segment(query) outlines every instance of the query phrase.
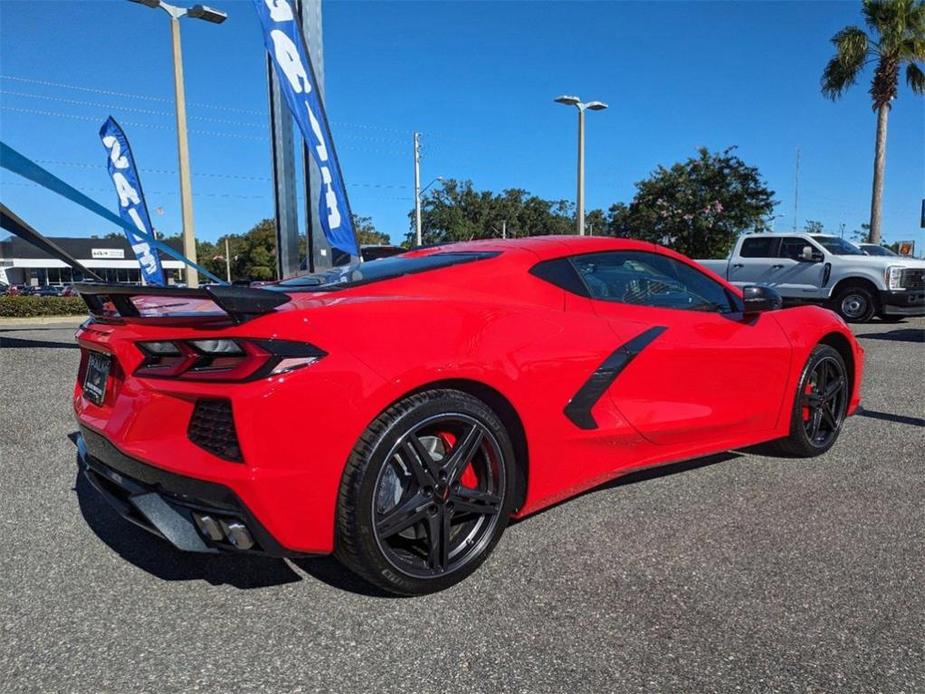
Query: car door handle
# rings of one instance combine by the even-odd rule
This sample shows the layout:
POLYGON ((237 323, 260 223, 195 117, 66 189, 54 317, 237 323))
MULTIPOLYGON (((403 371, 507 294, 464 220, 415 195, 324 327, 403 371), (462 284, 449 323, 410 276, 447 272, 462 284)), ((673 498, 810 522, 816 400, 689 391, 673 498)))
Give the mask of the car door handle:
POLYGON ((744 267, 745 266, 741 263, 735 263, 737 264, 733 264, 732 267, 734 269, 740 269, 744 267))
POLYGON ((775 264, 771 266, 771 269, 783 269, 785 265, 781 264, 775 264))

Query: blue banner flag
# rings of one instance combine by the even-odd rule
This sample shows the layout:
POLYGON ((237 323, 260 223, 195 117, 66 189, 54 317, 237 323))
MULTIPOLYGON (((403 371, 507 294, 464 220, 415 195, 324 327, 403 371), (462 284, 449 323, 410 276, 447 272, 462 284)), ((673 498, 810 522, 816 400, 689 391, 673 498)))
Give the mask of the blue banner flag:
POLYGON ((313 67, 310 60, 297 16, 290 0, 253 0, 264 31, 264 41, 279 78, 281 90, 320 171, 322 181, 319 205, 319 215, 324 236, 332 246, 355 256, 360 255, 345 188, 323 104, 320 97, 313 67))
POLYGON ((100 130, 99 135, 108 155, 107 161, 109 174, 113 181, 118 197, 120 216, 142 233, 138 234, 126 229, 126 235, 140 265, 142 276, 147 284, 161 286, 165 286, 165 280, 159 257, 155 249, 146 241, 147 237, 153 237, 152 227, 135 164, 127 138, 118 123, 110 116, 105 122, 100 130))

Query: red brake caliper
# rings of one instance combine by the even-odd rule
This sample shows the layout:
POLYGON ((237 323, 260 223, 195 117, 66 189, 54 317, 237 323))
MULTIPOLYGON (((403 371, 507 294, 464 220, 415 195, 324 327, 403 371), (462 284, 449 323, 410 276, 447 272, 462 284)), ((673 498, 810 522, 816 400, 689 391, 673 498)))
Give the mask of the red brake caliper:
MULTIPOLYGON (((459 480, 460 484, 465 487, 474 489, 478 487, 478 479, 471 463, 469 463, 464 470, 459 480)), ((437 435, 443 442, 446 449, 451 450, 456 441, 456 437, 452 433, 446 432, 442 432, 437 435)))
MULTIPOLYGON (((811 416, 810 409, 807 404, 802 407, 802 418, 804 422, 808 422, 811 416)), ((808 396, 813 393, 813 386, 809 381, 804 388, 804 395, 808 396)))

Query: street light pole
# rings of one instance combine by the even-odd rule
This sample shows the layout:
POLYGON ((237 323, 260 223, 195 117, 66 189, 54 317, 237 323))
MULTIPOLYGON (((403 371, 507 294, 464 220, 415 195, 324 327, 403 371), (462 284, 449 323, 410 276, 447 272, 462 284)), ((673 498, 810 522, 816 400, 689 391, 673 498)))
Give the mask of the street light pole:
POLYGON ((564 95, 557 97, 554 101, 567 105, 574 105, 578 110, 578 141, 577 174, 576 217, 577 234, 585 235, 585 136, 585 110, 603 110, 607 108, 607 104, 599 101, 583 102, 577 97, 564 95))
MULTIPOLYGON (((187 8, 171 5, 160 0, 130 0, 148 7, 162 9, 170 16, 174 75, 179 174, 181 205, 183 250, 185 256, 193 263, 197 262, 192 201, 185 93, 179 20, 185 16, 218 24, 222 23, 228 16, 224 13, 202 5, 197 5, 187 8)), ((189 267, 185 270, 187 287, 194 288, 199 286, 198 273, 189 267)))
POLYGON ((422 246, 422 230, 421 207, 420 172, 420 133, 414 131, 413 136, 414 170, 414 185, 415 207, 415 222, 416 246, 422 246))
MULTIPOLYGON (((187 122, 179 17, 171 15, 171 24, 176 112, 182 227, 183 251, 185 256, 194 263, 198 262, 196 248, 192 203, 187 122)), ((198 273, 187 266, 186 273, 186 283, 188 287, 195 288, 199 286, 198 273)))
POLYGON ((585 160, 585 108, 579 108, 578 117, 578 151, 577 194, 576 193, 577 207, 576 213, 577 221, 577 232, 580 236, 585 234, 585 184, 584 180, 585 160))

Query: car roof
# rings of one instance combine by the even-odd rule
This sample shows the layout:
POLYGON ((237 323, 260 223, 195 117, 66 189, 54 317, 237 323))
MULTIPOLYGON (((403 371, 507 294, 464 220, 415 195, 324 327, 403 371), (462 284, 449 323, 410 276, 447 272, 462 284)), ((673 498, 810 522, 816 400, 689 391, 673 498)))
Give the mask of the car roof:
POLYGON ((528 251, 541 260, 577 254, 623 250, 662 251, 666 250, 648 242, 624 238, 596 236, 547 235, 508 239, 486 239, 474 241, 442 244, 411 250, 408 254, 448 252, 487 251, 528 251))

